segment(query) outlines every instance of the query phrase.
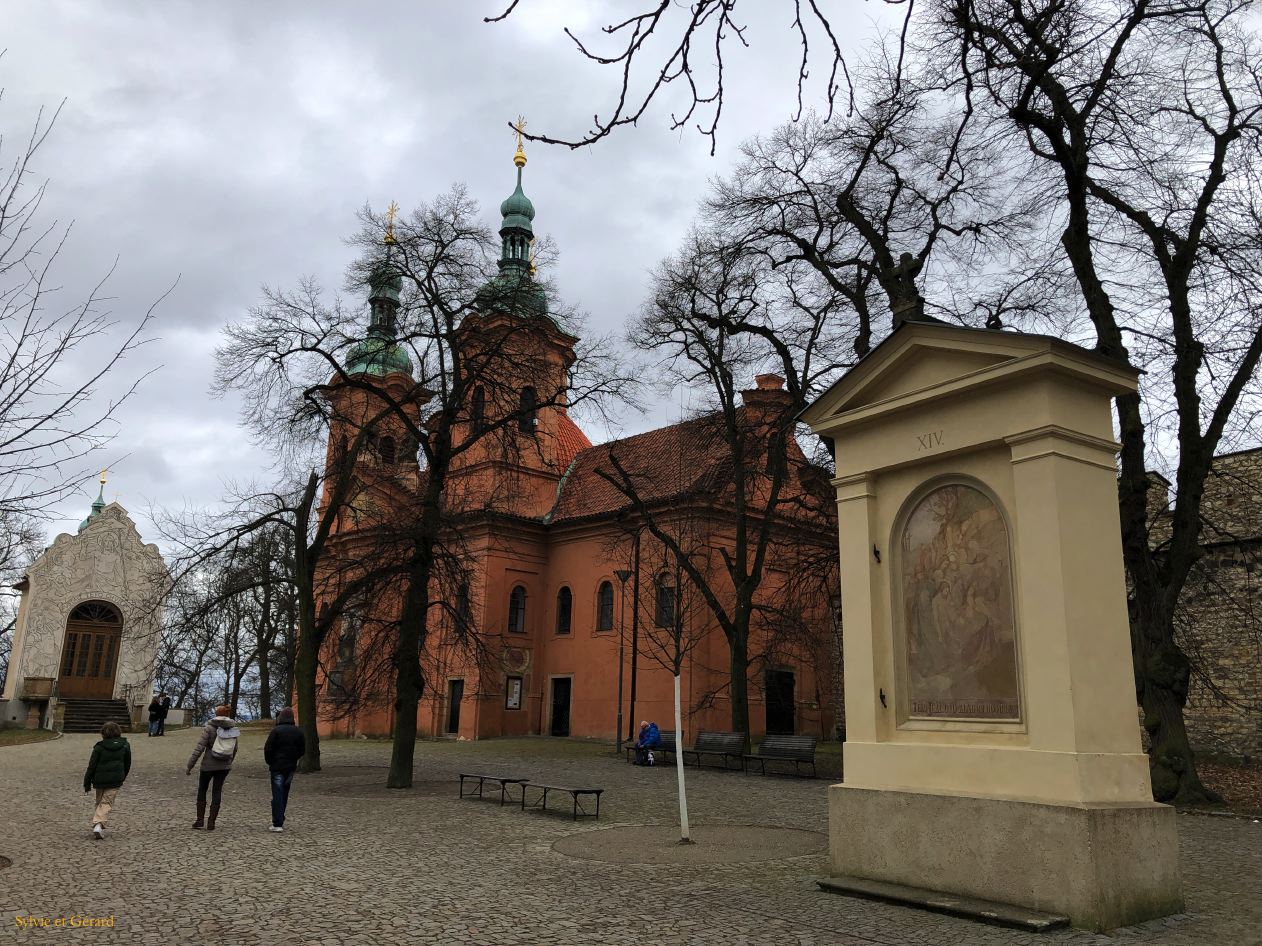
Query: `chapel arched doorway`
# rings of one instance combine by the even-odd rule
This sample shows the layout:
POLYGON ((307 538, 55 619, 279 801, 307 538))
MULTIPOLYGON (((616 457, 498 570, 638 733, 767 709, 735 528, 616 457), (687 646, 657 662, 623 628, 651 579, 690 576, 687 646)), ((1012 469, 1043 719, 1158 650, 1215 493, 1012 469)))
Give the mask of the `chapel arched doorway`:
POLYGON ((114 606, 104 601, 92 600, 78 605, 71 613, 67 623, 57 694, 63 699, 112 699, 122 627, 122 617, 114 606))

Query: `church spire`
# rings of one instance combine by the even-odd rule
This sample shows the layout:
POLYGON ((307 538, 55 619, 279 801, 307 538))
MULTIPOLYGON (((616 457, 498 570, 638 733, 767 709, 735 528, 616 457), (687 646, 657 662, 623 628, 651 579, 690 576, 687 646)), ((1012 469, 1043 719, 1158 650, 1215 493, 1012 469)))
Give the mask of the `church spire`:
POLYGON ((77 531, 82 532, 93 519, 105 508, 106 504, 103 494, 104 486, 106 482, 107 470, 102 468, 99 476, 100 488, 97 497, 91 505, 91 511, 85 519, 81 521, 77 531))
POLYGON ((373 267, 369 275, 369 293, 370 319, 366 338, 352 348, 347 357, 345 368, 348 374, 362 374, 385 375, 397 372, 411 375, 412 366, 410 359, 402 347, 397 344, 397 317, 402 286, 402 275, 394 259, 397 244, 394 222, 399 207, 392 201, 387 211, 385 233, 382 241, 385 248, 383 256, 373 267))
POLYGON ((502 223, 500 231, 502 239, 502 254, 498 265, 501 270, 510 269, 531 270, 531 247, 534 238, 532 224, 535 213, 533 205, 524 193, 522 185, 523 170, 527 160, 524 150, 522 133, 525 127, 525 120, 520 117, 513 126, 517 136, 517 148, 513 158, 517 171, 516 189, 501 205, 502 223))

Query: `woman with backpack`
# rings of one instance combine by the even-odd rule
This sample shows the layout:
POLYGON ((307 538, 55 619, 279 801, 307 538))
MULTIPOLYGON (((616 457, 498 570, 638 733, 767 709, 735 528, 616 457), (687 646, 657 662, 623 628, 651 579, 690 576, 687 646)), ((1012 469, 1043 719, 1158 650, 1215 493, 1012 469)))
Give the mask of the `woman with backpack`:
POLYGON ((95 787, 96 797, 92 833, 97 840, 104 839, 104 827, 119 790, 129 773, 131 762, 131 752, 129 742, 121 735, 121 727, 113 721, 104 723, 101 729, 101 741, 95 743, 83 781, 84 792, 88 793, 95 787))
POLYGON ((187 763, 186 774, 190 774, 199 757, 202 757, 197 798, 197 818, 192 827, 198 829, 214 830, 221 803, 223 783, 230 770, 236 755, 240 731, 235 720, 231 716, 231 708, 225 704, 216 707, 216 715, 206 723, 195 748, 187 763), (207 787, 212 787, 209 815, 206 819, 207 787))

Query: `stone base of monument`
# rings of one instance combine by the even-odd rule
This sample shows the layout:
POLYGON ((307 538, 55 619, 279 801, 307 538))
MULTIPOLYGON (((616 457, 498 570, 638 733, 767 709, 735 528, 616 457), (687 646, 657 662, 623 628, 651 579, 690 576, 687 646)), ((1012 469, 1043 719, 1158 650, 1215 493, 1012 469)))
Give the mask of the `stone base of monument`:
POLYGON ((932 912, 975 920, 986 924, 1037 932, 1048 932, 1070 926, 1070 920, 1067 916, 1036 911, 1009 904, 944 893, 926 889, 844 876, 817 880, 817 884, 822 890, 848 896, 914 907, 932 912))
POLYGON ((1074 926, 1100 932, 1182 911, 1175 809, 1155 803, 1086 803, 1074 804, 833 785, 829 788, 830 868, 832 875, 925 889, 1067 916, 1074 926))

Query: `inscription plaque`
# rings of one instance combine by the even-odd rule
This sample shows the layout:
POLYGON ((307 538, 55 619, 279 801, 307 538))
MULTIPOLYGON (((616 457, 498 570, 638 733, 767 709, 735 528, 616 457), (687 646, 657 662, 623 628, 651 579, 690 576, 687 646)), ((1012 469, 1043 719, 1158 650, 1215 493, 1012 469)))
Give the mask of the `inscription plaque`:
POLYGON ((980 490, 959 483, 937 487, 919 501, 905 522, 900 542, 904 648, 909 713, 912 717, 990 720, 1015 720, 1020 718, 1009 544, 1006 524, 994 503, 980 490))

